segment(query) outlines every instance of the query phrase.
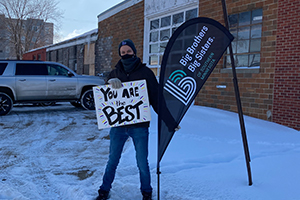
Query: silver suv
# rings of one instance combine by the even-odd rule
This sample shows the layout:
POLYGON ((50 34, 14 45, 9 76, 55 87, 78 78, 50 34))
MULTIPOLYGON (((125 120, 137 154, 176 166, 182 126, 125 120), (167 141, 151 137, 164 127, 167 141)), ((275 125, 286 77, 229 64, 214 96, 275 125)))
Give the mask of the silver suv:
POLYGON ((95 109, 92 88, 93 86, 102 85, 105 83, 104 79, 94 76, 79 75, 65 66, 61 64, 53 62, 33 61, 24 61, 0 60, 0 115, 5 115, 9 113, 15 103, 37 103, 63 101, 67 101, 76 107, 81 106, 89 110, 95 109))

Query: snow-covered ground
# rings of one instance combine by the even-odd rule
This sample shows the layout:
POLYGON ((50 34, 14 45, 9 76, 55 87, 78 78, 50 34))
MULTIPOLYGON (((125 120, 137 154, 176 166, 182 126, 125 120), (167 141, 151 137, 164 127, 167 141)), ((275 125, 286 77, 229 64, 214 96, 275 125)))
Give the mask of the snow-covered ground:
MULTIPOLYGON (((197 106, 192 106, 180 124, 182 128, 174 136, 161 162, 161 200, 300 200, 300 132, 277 124, 245 116, 246 128, 250 152, 253 186, 248 186, 247 170, 237 114, 217 109, 197 106)), ((8 116, 0 116, 0 199, 29 200, 93 200, 96 196, 108 157, 109 139, 109 129, 97 130, 96 115, 94 111, 88 111, 76 108, 68 104, 59 104, 51 107, 17 106, 8 116)), ((125 147, 111 192, 111 200, 138 200, 142 199, 139 189, 139 178, 134 155, 132 141, 128 141, 125 147)), ((152 185, 154 189, 154 199, 157 199, 156 151, 157 147, 157 124, 155 115, 152 111, 152 120, 150 130, 150 150, 149 160, 152 177, 152 185)))

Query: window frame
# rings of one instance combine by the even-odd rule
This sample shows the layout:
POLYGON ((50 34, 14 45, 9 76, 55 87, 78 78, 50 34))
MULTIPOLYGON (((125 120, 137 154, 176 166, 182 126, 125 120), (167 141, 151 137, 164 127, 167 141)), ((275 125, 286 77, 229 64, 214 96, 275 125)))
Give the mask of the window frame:
POLYGON ((145 34, 144 53, 144 57, 143 55, 144 61, 148 67, 153 69, 157 69, 157 76, 159 73, 159 71, 165 47, 162 51, 161 47, 165 45, 166 46, 170 38, 176 29, 186 21, 186 14, 187 12, 192 10, 196 10, 196 17, 200 16, 199 15, 199 6, 194 4, 195 5, 190 5, 190 6, 183 9, 179 10, 178 9, 174 11, 166 13, 164 12, 163 14, 145 18, 147 23, 145 23, 145 34), (160 36, 161 31, 165 31, 163 30, 168 30, 170 31, 170 35, 168 39, 164 40, 160 40, 161 34, 160 36), (161 27, 161 19, 162 19, 167 17, 170 16, 170 25, 168 26, 161 27), (181 14, 182 13, 183 13, 182 22, 177 20, 178 23, 173 24, 174 16, 181 14), (151 32, 152 33, 156 32, 157 30, 158 32, 157 41, 150 41, 151 32), (153 56, 157 56, 157 64, 155 65, 150 65, 150 56, 153 56), (151 22, 157 20, 158 20, 158 28, 154 29, 151 29, 151 22), (151 53, 150 51, 151 49, 151 45, 158 45, 159 49, 155 52, 151 53))
MULTIPOLYGON (((230 31, 235 37, 235 38, 231 44, 232 44, 233 51, 233 55, 235 60, 235 64, 237 69, 251 69, 260 68, 260 60, 261 50, 262 36, 263 14, 263 9, 261 8, 257 8, 255 9, 230 15, 229 16, 229 22, 231 15, 233 18, 236 14, 237 18, 237 21, 234 21, 236 25, 231 25, 230 23, 230 31), (239 25, 240 20, 239 16, 250 12, 249 20, 248 24, 239 25), (247 56, 247 66, 239 66, 238 59, 236 58, 241 58, 247 56), (248 34, 247 38, 244 38, 238 39, 238 34, 242 35, 243 31, 242 33, 243 28, 244 30, 249 29, 246 34, 248 34), (254 17, 254 13, 259 11, 261 15, 258 15, 258 21, 257 23, 253 23, 254 17), (242 50, 243 46, 243 45, 247 47, 247 51, 244 52, 238 51, 238 47, 239 43, 241 47, 242 50), (257 26, 260 31, 257 38, 257 36, 253 37, 252 33, 256 32, 258 31, 253 31, 257 26), (251 51, 251 49, 253 50, 253 46, 254 42, 259 42, 260 46, 259 47, 255 46, 256 47, 256 51, 251 51), (257 61, 259 58, 259 62, 255 62, 254 63, 255 56, 260 56, 255 60, 257 61), (253 59, 252 64, 250 61, 251 57, 253 59), (259 64, 254 65, 255 63, 259 63, 259 64)), ((224 54, 224 58, 223 69, 231 69, 232 67, 230 59, 229 47, 226 52, 224 54)))

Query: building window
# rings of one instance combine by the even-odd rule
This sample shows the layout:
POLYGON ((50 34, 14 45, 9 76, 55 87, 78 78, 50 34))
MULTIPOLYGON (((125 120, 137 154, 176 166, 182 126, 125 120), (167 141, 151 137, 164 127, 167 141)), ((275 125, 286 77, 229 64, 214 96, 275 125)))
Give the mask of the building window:
MULTIPOLYGON (((235 38, 232 43, 233 53, 235 61, 236 68, 250 68, 259 67, 260 65, 261 38, 262 28, 262 9, 258 9, 251 11, 230 15, 229 17, 230 31, 235 38)), ((225 68, 231 68, 231 62, 228 48, 225 54, 225 68)))
POLYGON ((148 33, 149 41, 147 41, 148 47, 147 45, 146 59, 147 64, 151 68, 160 68, 161 63, 164 51, 169 40, 171 36, 180 25, 186 21, 190 19, 198 17, 198 10, 199 9, 195 8, 184 10, 166 15, 156 18, 151 19, 149 24, 148 33))

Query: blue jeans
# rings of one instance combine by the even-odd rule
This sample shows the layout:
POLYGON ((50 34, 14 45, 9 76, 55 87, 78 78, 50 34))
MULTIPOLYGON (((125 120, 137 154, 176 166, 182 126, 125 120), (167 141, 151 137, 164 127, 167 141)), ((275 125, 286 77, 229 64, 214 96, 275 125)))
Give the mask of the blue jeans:
POLYGON ((105 173, 103 177, 103 181, 100 189, 107 191, 109 191, 113 182, 115 175, 116 169, 118 165, 124 145, 128 138, 131 137, 133 141, 136 153, 136 157, 137 165, 139 170, 140 178, 140 186, 141 192, 152 192, 151 182, 148 161, 148 140, 149 132, 147 127, 130 127, 115 127, 111 128, 110 133, 110 153, 108 163, 107 162, 105 173))

